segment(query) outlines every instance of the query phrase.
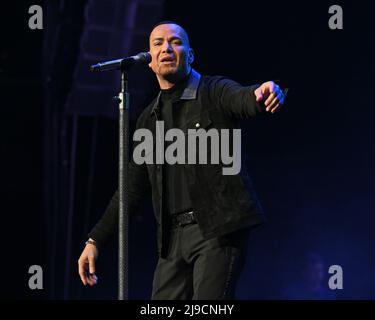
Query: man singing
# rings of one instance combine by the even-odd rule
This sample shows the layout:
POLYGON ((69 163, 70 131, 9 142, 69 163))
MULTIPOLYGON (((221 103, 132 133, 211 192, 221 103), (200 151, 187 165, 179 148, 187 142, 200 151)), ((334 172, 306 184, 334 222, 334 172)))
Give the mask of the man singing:
MULTIPOLYGON (((244 264, 249 233, 251 229, 263 222, 263 216, 244 164, 236 174, 223 174, 224 161, 200 163, 162 163, 158 162, 138 164, 133 155, 129 168, 129 210, 133 213, 136 205, 151 191, 157 226, 157 234, 159 258, 154 274, 152 299, 230 299, 234 297, 236 283, 244 264)), ((187 136, 202 129, 206 130, 239 129, 238 120, 254 117, 261 113, 274 113, 284 104, 285 95, 278 85, 271 81, 258 85, 246 87, 226 78, 218 76, 202 76, 191 67, 194 60, 194 53, 185 30, 179 24, 169 21, 158 23, 153 29, 149 37, 150 53, 153 59, 149 65, 156 76, 160 87, 160 93, 142 113, 137 122, 137 129, 149 129, 154 137, 160 133, 160 122, 163 121, 164 130, 178 128, 187 136)), ((118 195, 116 191, 103 216, 88 235, 89 239, 79 259, 79 273, 83 284, 93 285, 97 283, 95 264, 99 249, 116 231, 118 220, 118 195)), ((206 148, 198 148, 196 156, 203 152, 207 152, 207 160, 212 156, 211 144, 207 143, 206 148)), ((154 141, 153 154, 159 146, 154 141)), ((232 142, 229 148, 235 150, 232 142)), ((186 155, 190 152, 187 146, 186 155)))

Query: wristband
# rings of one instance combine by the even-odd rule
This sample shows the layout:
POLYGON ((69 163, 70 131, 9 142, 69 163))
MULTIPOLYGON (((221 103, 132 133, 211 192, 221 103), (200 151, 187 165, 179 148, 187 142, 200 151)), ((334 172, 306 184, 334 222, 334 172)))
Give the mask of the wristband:
POLYGON ((97 246, 97 244, 95 240, 90 240, 90 239, 85 242, 86 245, 91 244, 95 246, 97 246))

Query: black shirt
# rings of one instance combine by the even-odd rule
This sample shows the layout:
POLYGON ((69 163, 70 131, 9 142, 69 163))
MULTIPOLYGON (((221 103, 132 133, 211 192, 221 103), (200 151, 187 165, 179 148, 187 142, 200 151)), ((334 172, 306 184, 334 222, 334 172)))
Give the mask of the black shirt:
MULTIPOLYGON (((192 203, 189 194, 187 182, 183 164, 176 164, 170 165, 165 160, 164 169, 164 177, 166 192, 165 197, 167 205, 165 210, 169 214, 175 214, 191 210, 192 208, 192 203)), ((169 89, 161 90, 160 102, 161 108, 161 118, 164 122, 164 127, 166 131, 172 128, 176 128, 174 118, 175 120, 181 110, 182 105, 176 104, 174 102, 178 101, 182 94, 186 86, 187 78, 185 80, 169 89)), ((174 142, 165 141, 165 150, 169 147, 167 146, 174 142)))

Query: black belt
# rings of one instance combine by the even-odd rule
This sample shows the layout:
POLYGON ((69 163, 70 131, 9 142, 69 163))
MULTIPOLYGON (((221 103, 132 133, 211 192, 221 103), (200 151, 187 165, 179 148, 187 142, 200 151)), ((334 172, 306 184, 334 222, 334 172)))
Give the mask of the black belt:
POLYGON ((180 227, 191 224, 196 223, 197 223, 197 220, 196 219, 193 211, 187 211, 189 212, 184 212, 179 214, 173 215, 172 216, 172 226, 175 227, 180 227))

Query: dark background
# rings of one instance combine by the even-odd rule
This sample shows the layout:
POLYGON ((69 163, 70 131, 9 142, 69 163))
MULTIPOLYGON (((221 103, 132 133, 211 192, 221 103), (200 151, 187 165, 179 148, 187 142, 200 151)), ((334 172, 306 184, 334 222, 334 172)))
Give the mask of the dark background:
MULTIPOLYGON (((374 24, 371 20, 375 7, 369 0, 358 3, 324 1, 299 5, 294 2, 266 1, 165 1, 151 7, 144 4, 135 13, 128 1, 97 1, 9 1, 2 11, 0 61, 1 145, 1 276, 0 297, 16 299, 115 299, 117 292, 116 238, 100 254, 97 267, 100 282, 95 288, 82 288, 77 271, 77 261, 88 231, 102 214, 117 184, 117 130, 116 105, 110 100, 118 91, 118 74, 102 75, 89 74, 87 67, 94 62, 116 58, 148 49, 147 35, 153 23, 162 19, 177 20, 187 29, 196 58, 194 68, 203 74, 225 75, 245 85, 278 79, 291 90, 284 111, 264 119, 254 119, 244 122, 243 141, 251 156, 249 162, 255 187, 268 218, 268 224, 253 233, 249 247, 248 260, 237 291, 238 299, 280 299, 288 285, 296 280, 306 252, 319 255, 326 266, 341 265, 344 272, 344 289, 336 293, 338 299, 371 299, 375 297, 374 254, 374 165, 375 159, 373 122, 374 24), (34 264, 42 266, 44 273, 44 290, 28 289, 28 268, 34 264), (38 3, 43 7, 44 30, 29 30, 28 7, 38 3), (344 13, 344 30, 330 30, 328 8, 334 4, 342 5, 344 13)), ((148 200, 131 222, 130 273, 130 298, 149 299, 156 251, 152 209, 148 200)), ((131 74, 132 123, 157 90, 151 71, 136 69, 131 74)))

